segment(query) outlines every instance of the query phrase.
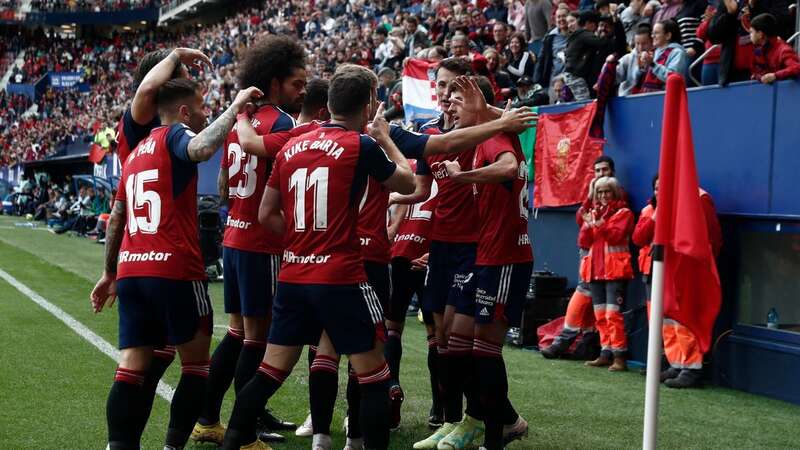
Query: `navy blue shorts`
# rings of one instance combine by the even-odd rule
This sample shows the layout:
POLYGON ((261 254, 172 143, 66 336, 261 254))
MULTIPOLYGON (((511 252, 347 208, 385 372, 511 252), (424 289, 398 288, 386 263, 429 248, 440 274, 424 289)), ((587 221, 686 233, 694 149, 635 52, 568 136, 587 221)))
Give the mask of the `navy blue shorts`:
POLYGON ((223 246, 224 307, 227 314, 239 314, 249 317, 267 317, 271 311, 273 298, 275 294, 278 273, 281 261, 279 255, 245 251, 223 246))
POLYGON ((165 345, 180 345, 191 341, 199 330, 211 335, 213 323, 213 313, 211 300, 208 294, 206 281, 188 281, 149 277, 120 278, 117 282, 117 291, 119 310, 119 349, 147 346, 159 348, 165 345))
POLYGON ((476 266, 475 319, 476 324, 487 324, 497 321, 505 321, 509 326, 516 327, 520 325, 523 311, 532 271, 532 262, 495 266, 476 266))
POLYGON ((368 261, 364 261, 364 267, 368 281, 377 296, 383 311, 386 311, 389 305, 393 289, 391 275, 391 270, 389 264, 368 261))
MULTIPOLYGON (((411 262, 407 258, 401 257, 392 258, 391 274, 392 284, 392 292, 388 308, 385 309, 387 319, 392 321, 401 323, 405 322, 407 312, 411 301, 415 294, 420 300, 423 296, 424 289, 425 271, 419 270, 412 270, 411 262)), ((429 312, 426 316, 430 316, 429 312)))
POLYGON ((451 243, 436 241, 431 241, 429 256, 427 276, 425 282, 425 291, 422 304, 424 310, 435 313, 443 313, 447 305, 454 306, 457 313, 472 316, 474 312, 474 284, 473 275, 477 244, 473 243, 451 243))
POLYGON ((268 339, 271 344, 288 346, 317 345, 323 331, 327 332, 336 352, 345 355, 362 353, 373 350, 376 339, 385 340, 385 329, 382 309, 377 295, 368 282, 345 285, 300 284, 279 282, 273 304, 273 316, 268 339))

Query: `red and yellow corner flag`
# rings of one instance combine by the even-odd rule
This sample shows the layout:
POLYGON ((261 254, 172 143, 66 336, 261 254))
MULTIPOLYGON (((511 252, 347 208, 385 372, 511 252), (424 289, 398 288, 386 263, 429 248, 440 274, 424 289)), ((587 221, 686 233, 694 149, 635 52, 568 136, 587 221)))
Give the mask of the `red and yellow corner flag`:
POLYGON ((677 321, 689 328, 695 335, 703 353, 710 349, 712 329, 721 304, 721 288, 714 256, 712 252, 705 216, 700 198, 687 96, 684 79, 680 75, 672 74, 668 77, 665 100, 659 172, 658 206, 654 244, 664 245, 664 315, 677 321))

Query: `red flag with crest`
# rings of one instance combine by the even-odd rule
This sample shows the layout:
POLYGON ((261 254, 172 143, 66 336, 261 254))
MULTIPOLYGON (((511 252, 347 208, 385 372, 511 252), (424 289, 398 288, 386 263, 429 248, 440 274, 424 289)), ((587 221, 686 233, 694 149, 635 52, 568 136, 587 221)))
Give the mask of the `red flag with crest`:
POLYGON ((535 167, 534 207, 555 207, 571 205, 580 203, 586 198, 589 184, 593 178, 592 164, 602 153, 604 140, 591 137, 590 130, 596 111, 596 101, 577 109, 564 113, 540 115, 537 128, 537 135, 534 155, 535 167))

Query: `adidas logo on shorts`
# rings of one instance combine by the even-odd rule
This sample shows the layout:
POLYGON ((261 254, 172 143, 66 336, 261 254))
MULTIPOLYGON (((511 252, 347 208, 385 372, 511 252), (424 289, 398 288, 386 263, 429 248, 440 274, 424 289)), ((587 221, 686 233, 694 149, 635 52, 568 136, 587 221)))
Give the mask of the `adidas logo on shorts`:
POLYGON ((482 316, 488 316, 490 315, 486 307, 483 307, 479 314, 482 316))

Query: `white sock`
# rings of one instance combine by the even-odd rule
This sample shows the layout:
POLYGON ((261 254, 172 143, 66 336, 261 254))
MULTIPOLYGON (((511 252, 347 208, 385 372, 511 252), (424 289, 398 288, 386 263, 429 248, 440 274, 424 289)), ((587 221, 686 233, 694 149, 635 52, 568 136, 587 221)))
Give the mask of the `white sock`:
POLYGON ((315 450, 331 450, 331 436, 324 434, 313 434, 312 449, 315 450))

